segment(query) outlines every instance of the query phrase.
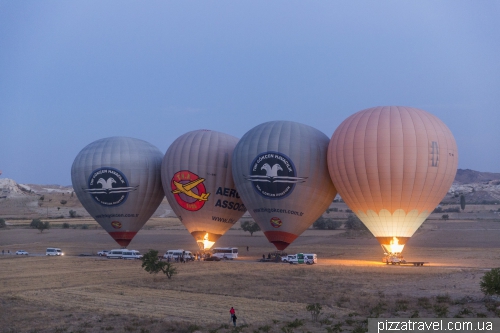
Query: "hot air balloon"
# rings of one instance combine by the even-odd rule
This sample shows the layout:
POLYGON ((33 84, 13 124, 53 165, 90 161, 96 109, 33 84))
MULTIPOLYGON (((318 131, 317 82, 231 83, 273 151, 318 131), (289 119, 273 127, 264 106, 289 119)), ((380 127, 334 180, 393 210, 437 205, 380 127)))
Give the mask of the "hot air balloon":
POLYGON ((263 231, 269 242, 273 243, 278 250, 283 250, 310 226, 329 206, 337 193, 328 174, 326 157, 329 140, 327 136, 318 130, 306 125, 289 121, 273 121, 258 125, 246 133, 238 143, 233 154, 233 173, 237 189, 251 215, 263 231))
POLYGON ((425 111, 409 107, 385 106, 371 108, 357 112, 343 121, 333 134, 328 149, 328 164, 331 177, 342 198, 379 241, 386 253, 399 254, 408 240, 440 202, 451 186, 457 170, 458 156, 456 143, 451 132, 443 122, 433 115, 425 111))
POLYGON ((88 212, 115 240, 121 247, 126 247, 159 206, 164 197, 161 181, 161 165, 163 154, 154 146, 142 140, 125 137, 111 137, 98 140, 83 148, 74 160, 71 170, 72 184, 77 197, 88 212))
POLYGON ((167 199, 173 210, 196 241, 201 250, 207 250, 245 213, 246 209, 235 187, 231 169, 232 153, 238 139, 230 135, 210 130, 197 130, 186 133, 175 140, 168 149, 163 159, 161 173, 163 186, 167 199))

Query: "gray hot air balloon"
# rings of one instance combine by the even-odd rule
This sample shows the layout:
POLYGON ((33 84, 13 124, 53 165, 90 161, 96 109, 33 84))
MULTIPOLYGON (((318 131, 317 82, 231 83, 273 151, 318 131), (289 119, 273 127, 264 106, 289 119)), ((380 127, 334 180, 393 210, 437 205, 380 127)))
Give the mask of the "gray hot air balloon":
POLYGON ((201 250, 208 249, 243 215, 246 210, 235 187, 231 170, 231 163, 232 153, 238 139, 232 136, 219 132, 206 130, 197 130, 186 133, 174 141, 168 149, 164 157, 162 165, 162 182, 165 194, 173 210, 197 242, 201 250))
POLYGON ((78 154, 73 163, 71 171, 72 182, 74 190, 82 204, 89 213, 115 240, 119 245, 126 247, 136 234, 153 214, 163 199, 164 194, 161 182, 161 163, 163 155, 156 147, 147 142, 137 139, 125 137, 111 137, 98 140, 88 145, 78 154))
POLYGON ((257 126, 246 133, 238 143, 233 154, 233 173, 237 189, 251 215, 259 225, 270 242, 274 244, 278 250, 283 250, 311 225, 326 210, 333 200, 336 194, 336 190, 330 179, 327 166, 327 151, 329 140, 325 134, 309 126, 289 121, 272 121, 257 126))

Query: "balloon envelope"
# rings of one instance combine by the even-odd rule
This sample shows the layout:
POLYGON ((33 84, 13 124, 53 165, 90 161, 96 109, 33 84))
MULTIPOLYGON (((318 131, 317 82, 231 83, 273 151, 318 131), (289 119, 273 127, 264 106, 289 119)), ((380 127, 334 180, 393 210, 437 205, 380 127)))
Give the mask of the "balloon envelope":
POLYGON ((274 244, 278 250, 283 250, 311 225, 329 206, 336 195, 336 191, 328 174, 326 157, 329 140, 325 134, 309 126, 289 121, 272 121, 257 126, 246 133, 238 143, 233 154, 233 172, 237 188, 247 208, 270 242, 274 244))
POLYGON ((201 250, 211 248, 216 241, 243 215, 246 209, 235 187, 231 169, 232 153, 238 139, 230 135, 214 131, 204 130, 197 130, 186 133, 174 141, 168 149, 163 159, 162 166, 162 182, 165 194, 173 210, 197 242, 201 250))
POLYGON ((435 208, 446 194, 453 182, 456 173, 458 160, 457 147, 452 133, 442 121, 428 112, 411 107, 385 106, 359 111, 342 122, 332 136, 328 150, 328 164, 331 177, 342 198, 374 235, 388 253, 400 253, 407 241, 435 208))
POLYGON ((98 140, 88 145, 76 156, 71 169, 72 184, 75 192, 83 206, 96 221, 112 236, 119 245, 126 247, 136 234, 153 214, 163 199, 164 195, 161 183, 161 177, 160 168, 163 155, 156 147, 142 140, 125 137, 112 137, 98 140))

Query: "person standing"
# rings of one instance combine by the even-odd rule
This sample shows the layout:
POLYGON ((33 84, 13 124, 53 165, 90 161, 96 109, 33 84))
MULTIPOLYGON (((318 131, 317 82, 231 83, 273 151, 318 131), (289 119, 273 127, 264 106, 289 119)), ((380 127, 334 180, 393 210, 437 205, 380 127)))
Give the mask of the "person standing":
POLYGON ((237 318, 235 314, 234 314, 232 318, 233 324, 235 328, 236 326, 236 322, 237 318))
POLYGON ((232 306, 230 310, 231 320, 233 320, 233 324, 235 321, 233 318, 235 317, 235 311, 233 307, 232 306))

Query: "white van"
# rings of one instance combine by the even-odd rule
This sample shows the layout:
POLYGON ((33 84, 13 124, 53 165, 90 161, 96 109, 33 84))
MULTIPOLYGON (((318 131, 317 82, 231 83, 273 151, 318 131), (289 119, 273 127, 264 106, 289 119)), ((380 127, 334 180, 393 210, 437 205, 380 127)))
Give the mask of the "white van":
POLYGON ((122 259, 140 259, 143 257, 140 253, 139 251, 135 250, 123 250, 122 253, 122 259))
POLYGON ((313 264, 317 264, 317 255, 315 254, 304 254, 304 261, 305 259, 306 263, 313 264))
POLYGON ((60 248, 47 248, 46 251, 46 256, 63 256, 64 254, 60 248))
POLYGON ((189 260, 193 261, 194 257, 191 251, 187 251, 182 249, 177 249, 179 250, 169 250, 164 254, 163 258, 178 261, 180 261, 183 256, 186 261, 190 261, 189 260))
POLYGON ((317 255, 315 254, 307 254, 299 253, 295 255, 288 256, 288 262, 291 264, 316 264, 317 262, 317 255))
POLYGON ((126 249, 115 249, 110 251, 106 254, 106 257, 109 259, 121 259, 124 251, 129 251, 126 249))

